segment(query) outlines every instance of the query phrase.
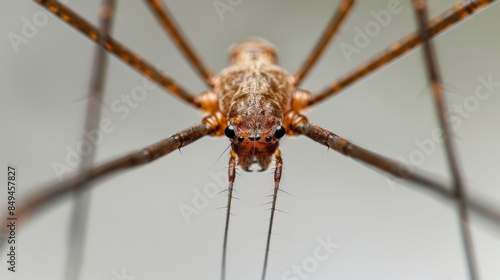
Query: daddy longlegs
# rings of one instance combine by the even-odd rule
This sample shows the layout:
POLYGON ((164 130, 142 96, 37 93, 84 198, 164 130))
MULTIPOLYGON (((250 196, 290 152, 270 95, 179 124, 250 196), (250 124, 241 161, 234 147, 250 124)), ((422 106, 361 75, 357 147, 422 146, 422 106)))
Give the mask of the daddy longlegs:
MULTIPOLYGON (((463 279, 467 277, 454 206, 395 181, 302 137, 291 140, 285 137, 281 145, 284 161, 282 189, 292 195, 280 194, 277 207, 288 214, 277 213, 267 279, 281 278, 285 272, 312 256, 320 238, 330 237, 341 246, 309 276, 314 279, 334 278, 433 279, 463 279)), ((124 271, 137 279, 160 278, 220 278, 221 237, 223 233, 225 197, 221 193, 187 225, 179 211, 179 204, 191 204, 195 191, 215 181, 210 174, 226 173, 226 156, 212 164, 227 146, 227 142, 206 138, 148 166, 106 180, 93 188, 81 279, 112 279, 124 271)), ((15 55, 10 44, 3 55, 9 59, 6 87, 6 135, 23 135, 8 139, 6 160, 20 167, 20 197, 34 192, 39 183, 56 179, 52 166, 54 161, 64 162, 68 146, 73 147, 80 140, 93 44, 54 17, 15 55)), ((416 149, 414 140, 427 138, 437 126, 420 48, 362 80, 310 112, 308 119, 364 147, 391 158, 406 157, 416 149)), ((227 63, 227 47, 250 36, 263 37, 277 46, 281 66, 294 73, 313 46, 337 5, 293 2, 285 5, 242 2, 220 19, 212 4, 168 3, 172 14, 205 61, 216 72, 227 63)), ((479 83, 478 77, 498 76, 497 55, 498 37, 492 32, 484 33, 496 20, 494 3, 483 12, 435 39, 446 95, 451 103, 461 104, 479 83)), ((253 279, 260 277, 269 212, 265 210, 272 188, 272 177, 240 171, 235 184, 238 199, 233 203, 227 271, 227 279, 253 279)), ((177 100, 155 88, 125 119, 105 108, 102 118, 111 118, 116 127, 99 145, 96 163, 149 144, 200 121, 201 115, 187 113, 177 100)), ((352 43, 356 27, 363 28, 372 18, 370 12, 387 9, 387 3, 358 3, 337 37, 302 86, 313 92, 417 28, 411 3, 402 2, 403 10, 349 63, 338 47, 341 42, 352 43)), ((195 93, 205 88, 168 40, 145 4, 119 2, 113 35, 195 93)), ((63 277, 65 263, 70 202, 65 201, 28 223, 19 231, 20 247, 20 279, 63 277)), ((499 153, 494 143, 498 138, 491 120, 497 100, 494 93, 454 131, 468 192, 495 197, 496 167, 493 161, 499 153)), ((143 83, 143 78, 114 58, 110 58, 104 108, 143 83)), ((475 248, 482 279, 493 279, 498 273, 494 260, 498 258, 498 240, 481 226, 473 227, 475 248)), ((20 32, 23 17, 29 18, 42 9, 28 1, 18 1, 8 15, 20 28, 6 27, 6 32, 20 32)), ((440 147, 420 167, 446 179, 447 167, 440 147)), ((98 1, 88 2, 68 4, 84 16, 97 22, 98 1)), ((431 4, 431 19, 455 3, 431 4)))

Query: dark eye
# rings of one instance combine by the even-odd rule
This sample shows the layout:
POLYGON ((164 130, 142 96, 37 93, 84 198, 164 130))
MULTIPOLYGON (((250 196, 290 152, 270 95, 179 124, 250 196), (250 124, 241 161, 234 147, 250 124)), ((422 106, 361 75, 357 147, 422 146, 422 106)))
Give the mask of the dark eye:
POLYGON ((227 127, 226 128, 224 132, 227 137, 231 139, 232 139, 236 136, 235 135, 234 127, 231 125, 227 127))
POLYGON ((267 136, 265 139, 265 141, 269 143, 270 142, 272 141, 272 137, 271 136, 267 136))
POLYGON ((239 142, 243 142, 244 141, 244 137, 242 136, 238 136, 238 140, 239 142))
POLYGON ((280 125, 281 126, 278 126, 274 134, 275 137, 279 139, 283 137, 286 133, 286 131, 284 127, 280 125))

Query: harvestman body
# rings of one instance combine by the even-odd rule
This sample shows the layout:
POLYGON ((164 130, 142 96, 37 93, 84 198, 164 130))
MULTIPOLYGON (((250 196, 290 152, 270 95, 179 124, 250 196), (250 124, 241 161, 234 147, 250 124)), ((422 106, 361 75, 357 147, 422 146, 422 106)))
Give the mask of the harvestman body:
MULTIPOLYGON (((412 33, 328 86, 323 91, 313 94, 297 88, 317 60, 355 2, 351 0, 343 0, 317 44, 298 72, 292 76, 278 66, 276 51, 270 44, 260 40, 250 40, 239 44, 231 50, 230 65, 217 76, 213 76, 193 51, 171 19, 161 1, 157 0, 146 1, 161 23, 210 89, 197 97, 184 89, 167 75, 161 73, 146 61, 110 36, 104 27, 97 28, 63 4, 53 0, 34 0, 39 3, 110 52, 187 103, 208 113, 201 123, 142 149, 85 170, 58 184, 51 184, 23 201, 16 213, 19 220, 28 216, 44 206, 89 186, 89 182, 121 170, 151 162, 208 135, 229 137, 231 143, 228 197, 222 261, 222 279, 225 279, 228 232, 232 194, 236 165, 247 171, 256 163, 262 171, 268 169, 274 155, 276 168, 274 175, 275 183, 262 277, 266 277, 271 235, 282 168, 282 161, 278 147, 280 139, 285 135, 304 135, 321 144, 392 175, 415 183, 460 206, 460 214, 464 245, 467 254, 470 279, 477 279, 475 269, 472 246, 468 232, 466 205, 471 210, 495 222, 500 223, 500 215, 488 207, 472 200, 467 201, 461 187, 461 181, 458 170, 452 170, 454 177, 453 192, 445 185, 417 171, 408 173, 401 169, 401 164, 355 145, 327 130, 312 124, 299 112, 330 97, 350 84, 420 44, 424 44, 427 64, 435 96, 439 96, 440 81, 432 49, 430 38, 480 8, 489 4, 493 0, 465 1, 432 21, 426 19, 424 1, 414 1, 419 21, 419 32, 412 33)), ((105 0, 103 18, 112 19, 112 0, 105 0)), ((2 228, 0 246, 5 246, 6 228, 2 228)), ((452 156, 452 143, 446 143, 447 151, 452 156)), ((449 155, 449 164, 455 166, 456 159, 449 155)), ((436 105, 442 108, 443 102, 437 97, 436 105)), ((447 124, 440 114, 441 125, 446 128, 447 124)), ((97 70, 102 70, 105 66, 99 65, 97 70)))
POLYGON ((299 104, 307 104, 309 93, 295 89, 294 78, 276 64, 277 60, 276 52, 270 44, 257 40, 249 40, 234 47, 231 52, 231 65, 213 79, 213 90, 205 93, 201 96, 201 107, 208 111, 217 120, 219 129, 216 133, 220 135, 224 128, 224 133, 231 141, 233 159, 237 154, 237 164, 247 171, 253 163, 257 163, 263 171, 269 167, 273 153, 279 159, 279 152, 278 147, 279 141, 289 129, 291 119, 298 116, 299 104), (298 92, 303 94, 294 94, 298 92))

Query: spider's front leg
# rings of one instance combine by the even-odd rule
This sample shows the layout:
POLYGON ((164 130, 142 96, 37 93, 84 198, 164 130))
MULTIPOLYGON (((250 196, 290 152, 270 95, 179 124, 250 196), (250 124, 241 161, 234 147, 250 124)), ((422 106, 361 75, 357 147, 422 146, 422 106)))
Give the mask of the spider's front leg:
MULTIPOLYGON (((86 172, 77 174, 59 183, 53 183, 45 186, 39 187, 37 192, 23 199, 17 210, 17 220, 21 223, 25 221, 30 215, 40 213, 40 210, 52 205, 56 202, 66 197, 81 186, 86 189, 89 183, 126 169, 147 164, 176 150, 186 146, 208 135, 213 135, 218 129, 219 124, 217 116, 209 115, 203 119, 202 123, 194 126, 175 134, 170 137, 139 150, 129 153, 110 161, 97 165, 86 172)), ((6 245, 7 227, 3 227, 0 231, 0 250, 6 245)), ((3 213, 2 217, 7 217, 7 213, 3 213)))
MULTIPOLYGON (((285 120, 289 127, 288 134, 304 135, 319 143, 345 155, 365 163, 389 174, 410 182, 414 183, 415 186, 422 187, 438 195, 438 197, 455 203, 459 201, 454 192, 449 190, 448 186, 434 179, 429 175, 415 167, 411 167, 378 154, 358 146, 339 136, 317 125, 311 124, 306 117, 292 110, 286 115, 285 120)), ((491 205, 480 199, 469 197, 466 202, 468 208, 494 225, 500 224, 500 213, 491 205)))
POLYGON ((297 89, 293 96, 291 110, 285 114, 284 124, 289 135, 304 135, 319 143, 347 156, 351 157, 399 178, 413 182, 432 190, 437 193, 448 198, 452 198, 452 194, 448 190, 446 186, 441 183, 430 178, 414 168, 377 154, 358 146, 339 136, 317 125, 311 124, 305 116, 299 112, 307 108, 311 100, 312 96, 308 91, 297 89))

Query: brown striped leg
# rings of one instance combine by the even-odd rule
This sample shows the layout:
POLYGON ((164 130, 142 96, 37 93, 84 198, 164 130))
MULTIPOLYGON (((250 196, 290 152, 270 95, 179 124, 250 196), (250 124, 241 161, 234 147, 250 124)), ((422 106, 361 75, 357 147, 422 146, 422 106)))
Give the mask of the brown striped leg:
MULTIPOLYGON (((111 22, 114 14, 115 4, 115 0, 103 0, 101 7, 99 24, 100 32, 100 39, 97 43, 94 58, 93 69, 89 91, 84 131, 92 131, 97 127, 100 119, 102 95, 107 59, 106 53, 104 49, 104 43, 111 29, 111 22)), ((82 262, 82 258, 85 245, 85 237, 88 209, 90 198, 88 193, 80 189, 85 186, 81 185, 73 190, 74 194, 74 202, 72 210, 72 216, 70 222, 68 242, 67 261, 65 279, 71 279, 75 280, 79 279, 82 262)), ((89 169, 93 163, 97 146, 87 155, 83 156, 79 168, 79 172, 84 176, 89 176, 89 169)))
MULTIPOLYGON (((201 106, 194 95, 181 87, 178 83, 168 76, 158 71, 155 67, 133 52, 112 37, 108 35, 104 42, 105 49, 116 55, 120 59, 145 76, 151 79, 160 85, 173 95, 193 106, 197 108, 201 106)), ((64 5, 55 0, 33 0, 40 4, 67 23, 84 34, 92 40, 92 41, 97 42, 102 39, 102 35, 96 27, 79 15, 64 5)))
MULTIPOLYGON (((357 67, 352 71, 335 81, 313 96, 309 102, 309 106, 314 105, 334 95, 344 88, 356 81, 419 45, 422 44, 422 37, 417 33, 411 33, 401 40, 393 44, 366 62, 357 67)), ((452 26, 457 22, 467 17, 486 5, 490 4, 497 0, 469 0, 455 6, 445 12, 428 23, 427 27, 429 31, 430 37, 432 37, 452 26)))
POLYGON ((272 200, 271 213, 268 230, 267 237, 263 270, 261 280, 265 280, 266 276, 267 269, 270 249, 271 236, 272 232, 274 217, 276 208, 277 196, 282 173, 282 167, 283 163, 280 150, 276 150, 274 154, 276 161, 276 167, 274 175, 274 181, 275 185, 272 200))
POLYGON ((357 0, 344 0, 340 4, 335 13, 328 24, 321 37, 314 48, 309 55, 295 75, 295 85, 299 86, 303 80, 310 71, 329 43, 343 22, 345 18, 357 0))
MULTIPOLYGON (((355 145, 333 133, 316 125, 310 124, 305 117, 298 115, 289 128, 296 134, 302 134, 317 142, 345 155, 365 163, 388 174, 408 181, 431 192, 440 198, 452 202, 458 202, 454 192, 449 190, 447 186, 425 174, 424 172, 410 166, 405 165, 355 145)), ((492 225, 498 228, 500 227, 500 212, 497 208, 477 199, 468 198, 466 202, 468 208, 478 215, 482 217, 492 225)))
POLYGON ((228 236, 229 228, 229 224, 231 212, 231 206, 233 195, 233 186, 235 178, 236 172, 236 160, 237 154, 231 149, 229 162, 228 175, 229 184, 228 189, 228 196, 226 212, 226 217, 224 233, 223 244, 223 249, 221 269, 221 279, 224 280, 226 279, 226 273, 227 251, 228 236))
POLYGON ((454 142, 451 137, 451 133, 449 125, 446 120, 446 113, 444 97, 442 93, 441 80, 435 52, 426 23, 428 18, 426 4, 425 0, 413 0, 414 7, 418 21, 419 29, 424 43, 423 48, 427 71, 430 81, 439 121, 440 127, 443 132, 445 149, 448 162, 452 176, 452 180, 454 188, 454 193, 457 200, 459 217, 460 217, 460 229, 468 267, 469 279, 474 280, 479 279, 477 267, 474 255, 473 242, 469 226, 466 202, 466 194, 457 161, 454 142))
POLYGON ((173 41, 181 51, 198 73, 203 79, 208 87, 212 87, 211 80, 213 75, 211 71, 205 65, 194 50, 194 49, 189 43, 169 13, 167 7, 162 4, 164 3, 160 0, 146 0, 147 5, 151 8, 154 13, 166 32, 169 34, 173 41))
MULTIPOLYGON (((73 189, 82 186, 86 189, 96 180, 121 171, 134 167, 144 165, 168 154, 173 151, 186 146, 194 142, 207 135, 213 134, 218 127, 214 117, 210 116, 204 119, 203 123, 189 128, 161 141, 134 152, 122 156, 116 159, 96 166, 90 169, 88 174, 78 174, 62 182, 40 187, 37 192, 23 199, 19 200, 20 203, 17 209, 17 220, 21 223, 33 214, 38 214, 44 209, 52 205, 71 194, 73 189)), ((6 244, 7 227, 0 228, 0 252, 6 244)), ((2 217, 6 219, 8 213, 3 213, 2 217)))

